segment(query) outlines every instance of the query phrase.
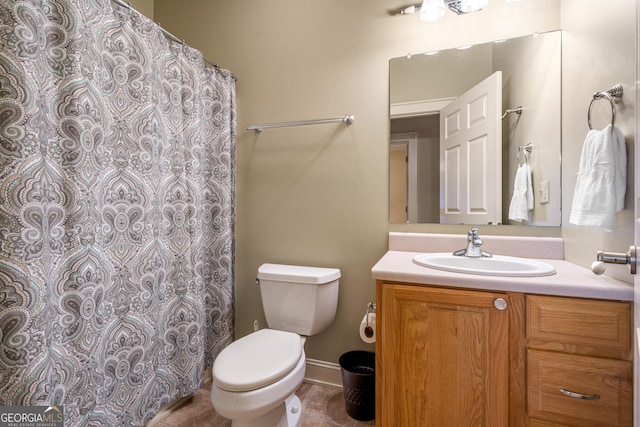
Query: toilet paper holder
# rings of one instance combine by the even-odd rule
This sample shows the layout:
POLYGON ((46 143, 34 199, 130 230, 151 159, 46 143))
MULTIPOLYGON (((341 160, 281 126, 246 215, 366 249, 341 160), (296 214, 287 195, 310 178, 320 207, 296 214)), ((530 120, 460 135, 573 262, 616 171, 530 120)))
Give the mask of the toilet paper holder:
POLYGON ((365 314, 366 320, 366 326, 369 327, 369 314, 377 312, 376 311, 376 304, 372 302, 369 302, 367 306, 367 310, 365 314))

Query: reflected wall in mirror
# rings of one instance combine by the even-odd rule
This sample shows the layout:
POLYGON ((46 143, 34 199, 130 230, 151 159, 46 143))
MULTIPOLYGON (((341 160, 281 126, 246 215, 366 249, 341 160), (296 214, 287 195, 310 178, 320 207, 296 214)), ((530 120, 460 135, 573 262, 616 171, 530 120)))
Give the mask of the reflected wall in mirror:
POLYGON ((460 48, 396 58, 390 61, 390 104, 391 133, 389 163, 390 223, 522 224, 540 226, 560 226, 561 220, 561 31, 546 33, 460 48), (500 79, 493 93, 478 95, 478 85, 493 75, 500 79), (482 132, 469 135, 467 130, 486 122, 497 126, 493 133, 482 132), (470 100, 459 108, 451 106, 466 98, 470 100), (485 215, 492 209, 498 209, 494 216, 485 215), (526 206, 529 194, 533 199, 532 205, 526 206), (527 185, 527 176, 531 177, 531 187, 527 185), (490 97, 497 98, 496 106, 490 97))

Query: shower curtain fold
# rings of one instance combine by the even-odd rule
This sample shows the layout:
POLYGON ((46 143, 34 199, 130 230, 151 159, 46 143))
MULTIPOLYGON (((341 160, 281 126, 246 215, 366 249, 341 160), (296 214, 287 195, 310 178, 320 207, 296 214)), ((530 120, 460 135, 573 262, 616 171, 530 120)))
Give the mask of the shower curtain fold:
POLYGON ((213 359, 233 338, 233 298, 235 171, 235 81, 228 71, 205 66, 201 52, 166 39, 156 23, 109 0, 0 0, 0 406, 63 405, 66 426, 140 426, 151 419, 163 404, 198 390, 213 359))

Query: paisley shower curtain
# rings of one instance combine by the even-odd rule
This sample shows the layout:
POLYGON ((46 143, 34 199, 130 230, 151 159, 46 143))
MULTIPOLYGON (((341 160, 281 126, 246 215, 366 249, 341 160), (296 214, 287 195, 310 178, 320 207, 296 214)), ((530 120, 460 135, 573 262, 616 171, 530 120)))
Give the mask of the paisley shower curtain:
POLYGON ((184 45, 167 40, 158 26, 134 11, 107 0, 0 0, 0 406, 63 405, 66 426, 137 426, 151 419, 163 404, 198 389, 215 356, 232 338, 235 169, 235 82, 230 72, 205 66, 202 54, 184 45))

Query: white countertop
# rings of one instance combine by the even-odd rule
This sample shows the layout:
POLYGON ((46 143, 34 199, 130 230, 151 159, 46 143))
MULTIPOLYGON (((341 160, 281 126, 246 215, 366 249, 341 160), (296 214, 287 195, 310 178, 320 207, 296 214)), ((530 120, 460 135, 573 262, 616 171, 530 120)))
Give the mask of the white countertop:
POLYGON ((633 285, 605 276, 598 276, 594 274, 590 270, 562 260, 538 259, 554 266, 557 271, 555 275, 540 277, 507 277, 487 276, 443 271, 417 265, 411 259, 420 252, 388 251, 372 269, 372 278, 379 280, 399 281, 429 285, 437 285, 463 288, 518 292, 538 294, 633 301, 633 285))
MULTIPOLYGON (((375 265, 372 269, 372 277, 377 280, 399 281, 420 284, 511 292, 605 299, 611 300, 634 301, 633 285, 607 276, 597 276, 589 269, 584 268, 560 259, 551 259, 531 258, 553 265, 557 271, 555 275, 540 277, 502 277, 478 275, 443 271, 417 265, 412 260, 414 256, 424 252, 408 251, 404 250, 389 250, 375 265)), ((397 245, 390 245, 390 249, 394 249, 397 245)), ((431 241, 436 236, 431 234, 431 241)))

